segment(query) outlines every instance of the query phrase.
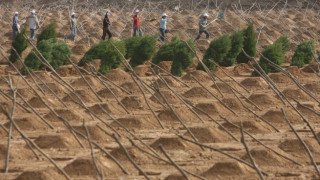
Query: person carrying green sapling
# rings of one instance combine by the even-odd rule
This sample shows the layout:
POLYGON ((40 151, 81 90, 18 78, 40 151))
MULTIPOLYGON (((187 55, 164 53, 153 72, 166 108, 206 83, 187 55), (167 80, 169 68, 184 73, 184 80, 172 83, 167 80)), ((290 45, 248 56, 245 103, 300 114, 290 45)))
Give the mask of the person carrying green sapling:
POLYGON ((65 37, 67 38, 65 39, 72 39, 73 42, 75 42, 77 33, 77 19, 75 18, 75 14, 73 11, 71 14, 70 27, 71 33, 65 37))
POLYGON ((167 26, 167 14, 165 13, 163 13, 162 16, 160 23, 160 41, 164 42, 166 37, 166 33, 168 32, 167 28, 166 24, 167 26))
POLYGON ((13 18, 12 26, 13 34, 13 40, 15 40, 17 33, 21 32, 20 31, 19 17, 17 16, 19 16, 19 12, 15 12, 13 18))
POLYGON ((203 32, 204 33, 206 34, 206 39, 209 39, 210 35, 207 29, 206 28, 208 24, 207 20, 209 16, 206 12, 201 18, 199 22, 199 33, 195 40, 201 39, 200 38, 203 32))
POLYGON ((102 40, 105 40, 106 36, 106 34, 108 34, 108 38, 109 40, 112 36, 111 31, 110 33, 109 27, 111 24, 109 18, 109 12, 106 12, 105 16, 103 20, 103 31, 102 40))

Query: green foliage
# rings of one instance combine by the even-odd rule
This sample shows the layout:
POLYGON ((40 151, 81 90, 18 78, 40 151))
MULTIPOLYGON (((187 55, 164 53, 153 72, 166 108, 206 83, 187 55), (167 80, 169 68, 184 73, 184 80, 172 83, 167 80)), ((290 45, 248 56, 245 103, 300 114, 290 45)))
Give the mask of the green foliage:
POLYGON ((140 41, 142 38, 139 36, 133 36, 135 37, 131 37, 124 40, 126 48, 126 52, 125 57, 127 59, 131 58, 137 45, 139 45, 140 41))
POLYGON ((176 36, 170 41, 172 42, 162 45, 156 54, 152 61, 155 64, 157 64, 163 61, 173 61, 175 48, 179 43, 183 43, 178 36, 176 36))
POLYGON ((283 63, 284 59, 285 56, 283 51, 282 48, 283 47, 281 43, 277 43, 270 45, 263 50, 262 55, 264 56, 261 56, 259 64, 265 72, 267 74, 271 72, 278 72, 278 70, 269 64, 267 60, 264 58, 266 58, 274 63, 278 65, 280 65, 283 63))
MULTIPOLYGON (((208 70, 212 70, 215 68, 215 64, 210 61, 211 60, 217 62, 215 63, 220 63, 222 62, 224 58, 228 53, 231 48, 231 43, 230 36, 228 35, 224 35, 216 39, 211 42, 209 47, 206 51, 203 58, 203 63, 210 69, 208 70)), ((203 66, 199 63, 197 67, 198 70, 204 70, 203 66)))
POLYGON ((54 68, 58 68, 60 66, 64 65, 69 64, 69 59, 71 56, 71 51, 68 45, 64 42, 56 42, 58 43, 54 43, 52 47, 52 53, 51 51, 52 57, 50 63, 53 67, 54 68))
MULTIPOLYGON (((34 49, 29 53, 24 62, 27 67, 32 70, 40 70, 44 68, 44 67, 40 61, 39 58, 42 60, 41 56, 42 55, 50 64, 54 68, 58 68, 59 66, 69 64, 69 60, 67 59, 71 57, 71 51, 67 44, 64 42, 56 42, 52 39, 48 39, 50 40, 43 40, 37 44, 37 48, 41 54, 40 56, 40 54, 34 49)), ((23 68, 22 72, 25 71, 23 68)))
POLYGON ((291 66, 295 66, 302 67, 306 64, 310 63, 311 62, 313 58, 313 54, 315 53, 315 44, 313 40, 309 40, 311 41, 305 41, 299 44, 296 50, 291 62, 291 66))
POLYGON ((85 54, 78 64, 81 66, 85 65, 85 64, 90 62, 95 59, 101 59, 101 65, 99 71, 102 73, 106 73, 110 70, 119 67, 121 64, 121 60, 122 56, 118 52, 112 45, 113 44, 122 54, 126 54, 126 45, 124 41, 118 42, 119 41, 109 40, 103 40, 105 41, 100 41, 100 43, 92 46, 85 54))
POLYGON ((156 37, 154 36, 146 36, 144 37, 143 37, 138 45, 134 48, 134 52, 130 61, 130 65, 133 67, 135 67, 142 64, 146 61, 152 58, 156 50, 156 37))
MULTIPOLYGON (((183 72, 193 63, 193 59, 195 55, 185 43, 181 41, 178 41, 178 42, 174 48, 173 61, 171 69, 171 73, 176 76, 182 76, 183 72)), ((188 40, 187 42, 190 47, 194 50, 196 50, 196 47, 192 40, 188 40)))
POLYGON ((47 40, 52 39, 55 43, 56 41, 56 35, 57 37, 56 33, 57 34, 55 29, 56 27, 55 23, 52 23, 50 24, 43 29, 43 30, 38 37, 37 44, 38 44, 43 40, 47 40))
POLYGON ((24 35, 26 35, 26 29, 22 29, 22 31, 18 34, 17 35, 15 39, 12 43, 12 47, 10 54, 10 61, 14 63, 15 62, 19 59, 19 55, 21 58, 22 53, 28 46, 28 42, 25 38, 24 35), (14 50, 15 48, 16 52, 14 50), (17 54, 18 52, 18 56, 17 54))
POLYGON ((242 51, 244 39, 242 31, 238 31, 234 33, 230 36, 232 46, 231 47, 230 51, 228 53, 225 57, 223 61, 219 63, 219 65, 224 66, 231 66, 236 63, 236 59, 238 56, 242 51))
MULTIPOLYGON (((257 43, 255 31, 253 24, 252 22, 248 27, 247 29, 243 30, 244 41, 243 46, 244 51, 250 56, 253 57, 257 56, 256 55, 256 43, 257 43)), ((242 52, 241 52, 237 58, 237 62, 240 63, 245 63, 249 62, 250 59, 242 52)))
POLYGON ((282 49, 285 54, 289 49, 290 47, 290 42, 287 35, 283 36, 282 36, 273 43, 276 44, 280 43, 282 45, 282 49))

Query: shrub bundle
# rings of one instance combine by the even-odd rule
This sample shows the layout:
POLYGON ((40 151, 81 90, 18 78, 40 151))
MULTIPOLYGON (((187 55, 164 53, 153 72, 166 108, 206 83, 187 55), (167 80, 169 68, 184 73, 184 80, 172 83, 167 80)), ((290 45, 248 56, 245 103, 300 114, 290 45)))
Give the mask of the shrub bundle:
POLYGON ((139 45, 140 41, 142 38, 139 36, 133 36, 135 37, 131 37, 124 40, 126 48, 126 52, 125 57, 127 59, 131 58, 137 45, 139 45))
POLYGON ((130 61, 130 65, 133 67, 135 67, 142 64, 146 61, 152 58, 156 50, 156 37, 154 36, 146 36, 142 38, 139 43, 134 49, 132 57, 130 61))
MULTIPOLYGON (((253 24, 252 23, 246 28, 248 29, 243 30, 244 41, 243 46, 244 51, 250 56, 253 57, 257 56, 256 55, 256 42, 257 44, 256 36, 253 24)), ((249 59, 242 51, 237 58, 237 62, 240 63, 248 63, 250 59, 249 59)))
POLYGON ((101 59, 101 63, 100 70, 98 70, 102 73, 106 73, 110 70, 116 68, 118 68, 121 64, 121 60, 122 56, 121 55, 117 50, 118 49, 122 54, 126 54, 126 49, 125 42, 123 41, 119 41, 109 40, 107 41, 105 40, 100 42, 100 43, 93 46, 88 50, 78 64, 81 66, 85 65, 85 64, 90 62, 95 59, 101 59), (113 44, 117 49, 116 49, 111 45, 113 44))
POLYGON ((22 29, 22 31, 17 35, 15 39, 12 43, 12 48, 10 54, 10 61, 14 63, 15 62, 19 59, 19 55, 21 57, 23 51, 28 47, 28 43, 24 36, 26 33, 26 29, 22 29), (14 50, 15 48, 16 52, 14 50), (18 52, 18 56, 17 54, 18 52))
POLYGON ((274 63, 278 65, 280 65, 283 63, 285 55, 282 49, 282 43, 275 43, 271 45, 270 45, 263 50, 262 55, 264 56, 261 56, 259 64, 261 67, 265 72, 267 74, 271 72, 278 72, 278 70, 269 64, 267 60, 264 58, 266 58, 274 63))
POLYGON ((163 61, 173 61, 175 52, 175 49, 178 44, 183 43, 178 36, 174 36, 176 37, 173 37, 170 43, 167 43, 161 46, 161 47, 156 54, 152 61, 155 64, 157 64, 163 61))
POLYGON ((306 64, 310 63, 311 62, 313 58, 313 54, 315 53, 315 44, 313 40, 309 40, 311 41, 305 41, 299 44, 296 50, 291 62, 291 66, 295 66, 302 67, 306 64))
POLYGON ((47 40, 51 39, 54 42, 56 42, 56 36, 57 34, 55 28, 56 28, 56 24, 54 23, 50 23, 52 24, 47 25, 39 35, 37 39, 37 44, 41 42, 43 40, 47 40))
POLYGON ((219 63, 222 66, 231 66, 236 63, 236 59, 241 52, 242 52, 243 44, 244 40, 243 33, 242 31, 238 31, 234 33, 230 36, 231 44, 231 48, 227 55, 224 57, 223 61, 219 63))
MULTIPOLYGON (((225 57, 228 53, 231 48, 231 41, 229 35, 224 35, 216 39, 211 42, 209 47, 206 51, 203 58, 203 63, 210 69, 208 70, 212 70, 215 68, 215 64, 209 60, 215 61, 217 63, 221 63, 225 57)), ((200 62, 197 67, 198 70, 204 70, 204 69, 200 62)))

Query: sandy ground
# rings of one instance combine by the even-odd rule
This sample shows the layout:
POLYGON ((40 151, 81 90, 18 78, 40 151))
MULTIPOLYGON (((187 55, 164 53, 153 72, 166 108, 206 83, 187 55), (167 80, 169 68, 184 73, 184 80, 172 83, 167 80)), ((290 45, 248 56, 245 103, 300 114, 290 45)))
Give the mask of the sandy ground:
MULTIPOLYGON (((100 177, 97 167, 106 179, 145 179, 144 174, 151 179, 164 179, 169 180, 186 179, 168 159, 160 149, 160 144, 177 166, 181 168, 189 179, 255 179, 259 178, 241 141, 240 123, 245 131, 245 141, 256 164, 267 179, 320 179, 306 151, 286 122, 282 110, 307 146, 313 156, 315 163, 320 164, 319 143, 305 121, 309 122, 317 138, 320 138, 319 108, 320 86, 318 77, 310 68, 317 70, 316 62, 302 69, 291 67, 286 62, 283 67, 293 75, 310 94, 300 88, 288 77, 280 72, 268 75, 288 101, 282 102, 279 97, 261 77, 251 77, 252 69, 246 63, 223 69, 232 79, 225 75, 221 69, 214 70, 215 82, 211 79, 207 73, 190 68, 178 81, 162 71, 161 75, 168 85, 153 75, 149 64, 139 66, 134 70, 141 78, 138 85, 122 67, 99 77, 82 72, 86 82, 71 65, 57 69, 61 79, 53 72, 35 72, 33 78, 29 75, 22 79, 7 62, 5 58, 1 56, 0 86, 1 92, 0 98, 1 106, 11 114, 12 106, 12 92, 6 80, 11 79, 17 91, 17 100, 13 120, 27 139, 22 138, 17 130, 13 128, 10 150, 9 173, 4 173, 10 120, 4 113, 0 113, 0 179, 18 179, 22 180, 47 179, 66 179, 66 175, 74 179, 96 179, 100 177), (192 142, 197 141, 207 147, 201 147, 192 142), (196 81, 191 77, 197 78, 201 84, 196 81), (87 136, 92 141, 90 146, 87 136), (123 146, 119 146, 118 139, 123 146)), ((258 37, 258 50, 271 43, 283 34, 288 34, 291 38, 292 47, 285 61, 290 61, 294 49, 301 40, 314 39, 318 45, 320 27, 317 12, 310 10, 298 10, 272 11, 264 18, 267 12, 253 11, 249 13, 231 11, 227 11, 224 20, 220 20, 209 28, 213 38, 246 27, 246 20, 251 19, 256 25, 258 37)), ((98 42, 102 33, 100 27, 101 13, 86 13, 78 11, 81 27, 77 43, 68 42, 73 50, 73 60, 78 61, 92 44, 98 42)), ((168 12, 170 19, 169 29, 173 33, 168 35, 169 40, 176 33, 185 38, 196 36, 198 18, 188 11, 180 12, 168 12)), ((67 13, 58 11, 40 13, 45 20, 44 25, 57 20, 58 37, 62 39, 68 32, 67 13)), ((131 13, 113 11, 111 19, 120 19, 111 26, 115 39, 120 39, 131 36, 131 28, 122 17, 131 13)), ((8 57, 11 43, 11 35, 9 22, 3 18, 1 22, 1 33, 0 44, 8 57)), ((157 30, 158 22, 149 22, 148 19, 157 18, 161 13, 151 12, 144 22, 145 34, 151 34, 157 30)), ((197 42, 200 51, 197 55, 201 58, 203 50, 209 45, 209 41, 201 40, 197 42)), ((170 62, 164 62, 159 65, 169 71, 170 62)), ((209 11, 213 16, 217 11, 209 11)), ((21 16, 28 15, 26 10, 21 16)), ((22 55, 25 57, 30 48, 22 55)), ((6 10, 0 9, 2 15, 6 10)))

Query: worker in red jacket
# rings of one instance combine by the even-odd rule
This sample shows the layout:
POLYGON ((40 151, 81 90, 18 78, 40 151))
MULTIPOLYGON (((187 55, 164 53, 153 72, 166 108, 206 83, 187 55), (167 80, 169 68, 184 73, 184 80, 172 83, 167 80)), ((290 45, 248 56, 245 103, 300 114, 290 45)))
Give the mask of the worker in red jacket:
POLYGON ((102 40, 105 40, 106 36, 106 34, 108 34, 108 38, 109 40, 112 36, 111 31, 110 33, 109 27, 111 24, 109 18, 109 12, 106 12, 105 16, 103 20, 103 31, 102 40))
POLYGON ((139 12, 138 8, 135 12, 135 14, 133 18, 133 36, 136 36, 137 35, 137 31, 139 31, 139 35, 142 36, 143 34, 141 27, 141 22, 139 14, 140 10, 139 12))

